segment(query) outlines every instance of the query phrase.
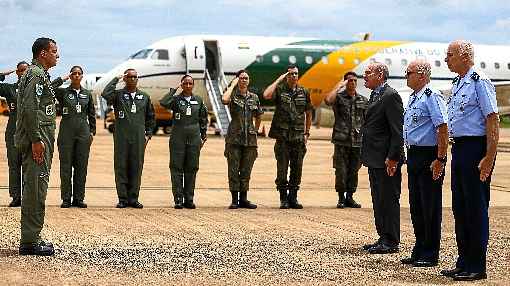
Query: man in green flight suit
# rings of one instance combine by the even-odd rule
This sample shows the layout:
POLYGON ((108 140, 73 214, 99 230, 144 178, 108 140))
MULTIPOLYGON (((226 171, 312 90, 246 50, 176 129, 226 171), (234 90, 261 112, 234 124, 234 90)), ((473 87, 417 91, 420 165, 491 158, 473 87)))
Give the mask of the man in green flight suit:
POLYGON ((313 109, 309 93, 306 89, 298 84, 298 78, 299 72, 297 66, 290 64, 287 69, 287 72, 281 76, 269 86, 265 90, 263 94, 264 99, 274 101, 276 109, 272 120, 269 137, 276 139, 274 150, 277 163, 277 177, 275 181, 277 189, 280 194, 280 208, 283 209, 291 208, 296 209, 301 209, 304 207, 297 201, 297 194, 299 190, 301 181, 303 160, 306 152, 306 145, 309 135, 313 109), (287 176, 290 165, 290 176, 287 180, 287 176))
POLYGON ((116 207, 121 208, 131 207, 136 208, 143 208, 143 206, 138 200, 146 145, 151 138, 155 125, 155 120, 154 109, 148 94, 137 88, 138 80, 137 70, 133 69, 127 69, 124 74, 113 79, 105 88, 102 95, 109 105, 113 105, 115 113, 114 150, 114 163, 116 187, 119 201, 116 207), (126 87, 116 91, 116 85, 122 77, 126 87))
POLYGON ((22 155, 23 183, 21 214, 21 237, 19 251, 19 255, 41 255, 46 256, 54 254, 54 249, 52 244, 41 240, 40 235, 44 223, 45 203, 54 148, 55 126, 55 120, 56 116, 55 109, 54 93, 50 83, 48 69, 56 65, 59 57, 56 42, 48 38, 37 38, 32 47, 33 59, 32 64, 21 78, 18 85, 17 102, 18 111, 16 124, 15 141, 16 146, 22 155))
POLYGON ((22 186, 21 181, 21 165, 22 161, 21 154, 14 144, 14 136, 16 128, 17 102, 17 95, 16 95, 21 77, 29 66, 27 62, 23 61, 18 63, 16 69, 2 74, 0 77, 0 81, 4 81, 5 75, 15 72, 18 77, 18 81, 14 84, 0 83, 0 97, 6 98, 9 110, 9 117, 5 133, 5 138, 9 170, 9 194, 12 200, 8 207, 21 207, 21 190, 22 186))

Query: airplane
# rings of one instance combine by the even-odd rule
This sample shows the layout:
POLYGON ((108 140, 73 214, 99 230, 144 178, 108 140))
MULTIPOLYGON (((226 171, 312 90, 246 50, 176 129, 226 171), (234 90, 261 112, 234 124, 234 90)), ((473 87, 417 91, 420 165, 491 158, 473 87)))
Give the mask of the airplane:
MULTIPOLYGON (((448 95, 455 74, 449 71, 444 60, 448 44, 444 43, 401 41, 370 41, 367 34, 363 40, 355 41, 326 40, 313 38, 210 35, 186 35, 167 38, 156 42, 140 50, 102 76, 95 85, 93 92, 98 97, 108 82, 114 77, 120 75, 128 68, 136 69, 139 76, 139 88, 149 93, 155 108, 157 125, 164 128, 165 133, 169 133, 170 115, 157 103, 170 87, 177 87, 181 77, 186 74, 191 74, 195 80, 194 93, 203 97, 216 115, 221 134, 225 134, 229 119, 228 109, 220 103, 222 92, 239 69, 246 69, 250 76, 250 88, 261 97, 263 90, 284 72, 289 64, 294 64, 299 68, 300 76, 299 83, 310 91, 312 103, 318 112, 325 96, 348 71, 355 71, 359 76, 358 91, 367 97, 371 92, 365 88, 362 75, 366 67, 373 61, 385 63, 389 68, 388 83, 400 93, 405 104, 412 91, 407 87, 404 73, 408 64, 415 59, 424 59, 432 65, 431 85, 448 95)), ((475 45, 475 67, 485 73, 497 87, 498 103, 503 114, 510 114, 510 46, 486 45, 475 45)), ((262 105, 271 104, 261 98, 262 105)))

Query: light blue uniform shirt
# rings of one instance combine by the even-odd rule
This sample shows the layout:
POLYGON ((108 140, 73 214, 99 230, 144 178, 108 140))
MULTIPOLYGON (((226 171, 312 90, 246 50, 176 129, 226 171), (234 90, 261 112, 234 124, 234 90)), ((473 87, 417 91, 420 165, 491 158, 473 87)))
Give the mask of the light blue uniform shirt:
POLYGON ((408 146, 433 146, 437 145, 437 127, 442 124, 447 123, 448 119, 446 104, 441 93, 432 89, 427 85, 410 97, 404 115, 404 124, 403 129, 404 143, 408 146))
POLYGON ((486 117, 492 113, 498 113, 495 88, 488 77, 482 73, 474 72, 473 66, 463 78, 457 77, 453 84, 452 93, 448 101, 449 133, 450 137, 473 136, 486 136, 486 117))

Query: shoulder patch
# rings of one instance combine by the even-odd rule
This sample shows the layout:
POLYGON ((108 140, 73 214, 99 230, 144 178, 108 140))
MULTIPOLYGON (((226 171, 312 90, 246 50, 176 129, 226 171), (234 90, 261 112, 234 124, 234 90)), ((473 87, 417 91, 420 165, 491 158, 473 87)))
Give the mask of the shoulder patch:
POLYGON ((431 94, 432 96, 432 89, 431 91, 428 87, 424 92, 426 96, 427 94, 428 98, 431 94))
POLYGON ((478 81, 480 79, 480 75, 478 73, 474 72, 471 74, 471 79, 475 81, 478 81))

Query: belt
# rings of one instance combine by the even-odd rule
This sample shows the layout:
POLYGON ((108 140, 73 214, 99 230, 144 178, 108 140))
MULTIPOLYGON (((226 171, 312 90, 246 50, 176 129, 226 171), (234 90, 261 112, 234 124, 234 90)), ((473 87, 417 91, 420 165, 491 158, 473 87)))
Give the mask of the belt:
POLYGON ((433 146, 426 146, 410 145, 409 147, 408 145, 408 150, 413 151, 436 151, 437 149, 437 145, 433 146))
POLYGON ((470 142, 486 142, 486 136, 459 136, 461 137, 456 137, 450 138, 452 143, 454 144, 458 144, 470 142))

